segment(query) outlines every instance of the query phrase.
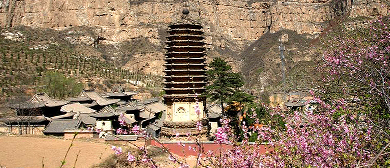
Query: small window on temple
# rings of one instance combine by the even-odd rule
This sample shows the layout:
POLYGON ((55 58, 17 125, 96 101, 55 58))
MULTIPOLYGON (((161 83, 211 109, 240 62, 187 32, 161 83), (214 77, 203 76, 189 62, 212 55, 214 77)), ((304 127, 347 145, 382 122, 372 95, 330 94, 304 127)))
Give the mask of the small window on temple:
POLYGON ((185 113, 185 109, 183 107, 179 107, 177 110, 178 113, 185 113))

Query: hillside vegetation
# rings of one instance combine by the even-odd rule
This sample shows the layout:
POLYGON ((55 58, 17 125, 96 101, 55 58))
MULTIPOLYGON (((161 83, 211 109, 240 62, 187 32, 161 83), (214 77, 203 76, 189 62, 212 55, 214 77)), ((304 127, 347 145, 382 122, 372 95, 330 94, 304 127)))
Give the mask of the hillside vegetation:
MULTIPOLYGON (((87 28, 81 29, 84 31, 73 31, 80 33, 73 36, 64 36, 64 32, 46 29, 33 29, 25 27, 20 27, 11 29, 1 29, 0 42, 0 84, 2 97, 10 96, 22 93, 32 93, 42 87, 42 76, 49 71, 57 71, 69 77, 73 77, 84 84, 84 88, 89 89, 95 89, 105 91, 109 91, 116 84, 135 83, 136 80, 141 81, 143 87, 155 87, 160 88, 162 77, 142 73, 137 71, 133 72, 129 70, 122 69, 113 61, 105 60, 104 57, 108 57, 110 46, 101 45, 98 47, 84 44, 80 42, 72 44, 69 40, 74 40, 80 37, 88 37, 88 33, 93 36, 93 32, 88 32, 87 28)), ((125 47, 122 51, 126 51, 125 47)))

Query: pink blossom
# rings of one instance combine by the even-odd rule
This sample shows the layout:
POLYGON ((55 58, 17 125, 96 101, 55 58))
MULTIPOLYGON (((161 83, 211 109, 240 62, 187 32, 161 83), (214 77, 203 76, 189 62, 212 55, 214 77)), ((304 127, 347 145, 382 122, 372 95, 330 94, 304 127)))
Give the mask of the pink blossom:
POLYGON ((127 123, 125 121, 125 117, 123 113, 118 117, 118 120, 121 126, 127 126, 127 123))
POLYGON ((129 152, 128 153, 127 161, 131 162, 135 161, 135 157, 129 152))
POLYGON ((120 147, 112 146, 111 149, 114 150, 115 154, 118 155, 122 154, 123 152, 122 153, 122 148, 120 147))
POLYGON ((133 126, 132 131, 134 134, 139 134, 140 132, 140 127, 138 125, 134 125, 136 126, 133 126))
POLYGON ((124 130, 121 128, 119 128, 116 130, 116 134, 122 134, 124 130))
POLYGON ((176 160, 172 155, 168 155, 170 156, 168 157, 170 161, 175 162, 176 162, 176 160))
POLYGON ((196 127, 198 131, 201 131, 202 130, 202 126, 201 121, 198 121, 196 127))
POLYGON ((195 111, 198 116, 200 115, 201 110, 199 106, 199 102, 197 100, 196 103, 194 107, 195 111))
POLYGON ((181 164, 179 168, 189 168, 189 165, 182 163, 184 164, 181 164))
POLYGON ((224 128, 220 127, 218 129, 217 127, 217 132, 215 133, 216 141, 219 143, 228 143, 229 141, 228 142, 228 137, 227 133, 226 133, 224 128))

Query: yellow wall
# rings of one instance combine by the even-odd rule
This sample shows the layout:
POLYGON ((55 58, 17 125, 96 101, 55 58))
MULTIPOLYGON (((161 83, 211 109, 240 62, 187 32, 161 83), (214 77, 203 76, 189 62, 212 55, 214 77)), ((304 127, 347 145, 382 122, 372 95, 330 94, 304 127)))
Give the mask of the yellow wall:
POLYGON ((173 102, 173 104, 167 108, 167 118, 165 118, 169 121, 177 122, 181 122, 196 121, 203 119, 204 115, 204 107, 202 102, 199 102, 199 107, 200 111, 199 116, 196 114, 195 110, 196 102, 173 102))
POLYGON ((100 129, 104 131, 109 131, 113 129, 112 125, 112 121, 96 121, 96 128, 99 129, 100 129))

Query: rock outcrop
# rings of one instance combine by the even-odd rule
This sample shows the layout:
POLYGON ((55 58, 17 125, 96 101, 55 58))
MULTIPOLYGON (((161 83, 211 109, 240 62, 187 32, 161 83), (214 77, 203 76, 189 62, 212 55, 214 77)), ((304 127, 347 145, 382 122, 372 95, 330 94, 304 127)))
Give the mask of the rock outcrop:
MULTIPOLYGON (((46 28, 58 30, 65 30, 75 27, 83 26, 93 30, 97 36, 93 37, 85 36, 67 40, 74 43, 84 43, 88 45, 105 44, 112 46, 111 48, 123 49, 122 43, 144 39, 144 44, 149 46, 148 51, 142 51, 142 47, 132 53, 118 54, 114 51, 106 59, 119 60, 125 60, 120 64, 129 70, 143 68, 143 72, 162 75, 163 54, 163 50, 167 26, 181 19, 181 12, 183 8, 188 8, 197 21, 203 25, 206 36, 208 55, 212 57, 221 56, 234 63, 233 67, 238 71, 244 66, 250 65, 245 60, 260 61, 246 58, 242 51, 248 51, 252 44, 267 32, 274 33, 287 28, 299 34, 304 34, 306 38, 314 38, 327 27, 329 21, 339 16, 348 15, 353 18, 361 16, 370 17, 389 14, 389 4, 383 0, 253 0, 196 0, 192 1, 166 0, 32 0, 0 0, 0 26, 5 27, 27 26, 35 28, 46 28), (125 59, 116 57, 132 57, 125 59)), ((251 68, 245 67, 245 74, 250 75, 251 68)))

